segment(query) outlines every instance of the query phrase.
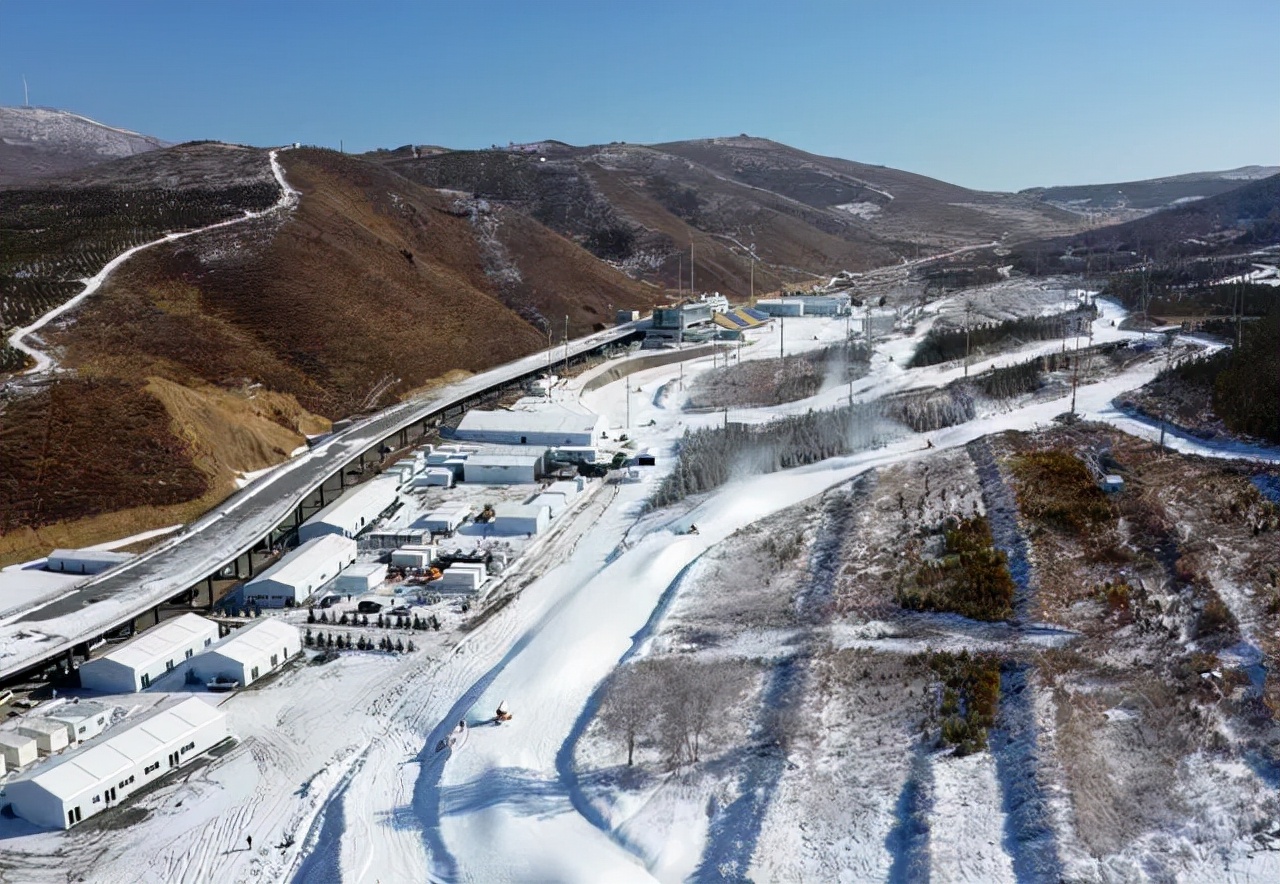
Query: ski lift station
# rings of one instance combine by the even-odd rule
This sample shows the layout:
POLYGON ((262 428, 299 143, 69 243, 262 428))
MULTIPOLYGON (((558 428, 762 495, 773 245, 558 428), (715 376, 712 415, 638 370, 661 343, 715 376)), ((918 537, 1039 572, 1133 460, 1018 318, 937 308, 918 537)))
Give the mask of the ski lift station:
POLYGON ((454 434, 457 439, 467 441, 519 445, 568 446, 597 446, 608 430, 607 420, 602 416, 553 404, 539 403, 529 409, 490 411, 473 409, 464 416, 454 434))
POLYGON ((244 585, 241 594, 245 603, 253 602, 262 607, 285 607, 302 603, 325 583, 333 579, 356 561, 357 541, 335 532, 308 540, 258 576, 244 585))
POLYGON ((304 542, 328 534, 334 534, 352 539, 368 527, 397 501, 399 482, 395 477, 381 477, 352 488, 301 525, 298 531, 299 540, 304 542))
POLYGON ((54 757, 41 765, 8 781, 4 792, 16 815, 39 826, 67 829, 127 799, 130 794, 165 776, 169 771, 189 763, 230 736, 226 714, 194 696, 161 709, 108 736, 101 737, 69 753, 54 757))
POLYGON ((95 575, 132 559, 133 554, 87 549, 55 549, 47 558, 45 568, 50 571, 86 575, 95 575))
POLYGON ((104 656, 85 662, 79 669, 81 686, 87 689, 111 693, 132 693, 146 689, 156 680, 195 654, 212 645, 220 637, 217 623, 195 614, 184 614, 145 632, 104 656))
POLYGON ((192 660, 191 671, 204 681, 220 678, 237 680, 243 688, 281 666, 301 651, 301 637, 298 629, 282 621, 267 617, 240 628, 192 660))

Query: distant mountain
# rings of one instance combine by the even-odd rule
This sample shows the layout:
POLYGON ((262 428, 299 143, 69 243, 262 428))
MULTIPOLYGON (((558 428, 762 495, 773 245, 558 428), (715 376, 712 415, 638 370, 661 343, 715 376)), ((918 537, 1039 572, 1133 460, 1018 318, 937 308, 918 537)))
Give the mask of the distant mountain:
POLYGON ((1162 210, 1128 222, 1023 244, 1014 249, 1014 261, 1021 269, 1038 272, 1120 269, 1130 263, 1152 259, 1159 261, 1236 254, 1280 243, 1280 174, 1245 183, 1223 193, 1162 210))
POLYGON ((1099 214, 1121 220, 1210 197, 1235 189, 1249 182, 1264 179, 1280 173, 1280 167, 1252 165, 1224 171, 1192 173, 1148 180, 1106 184, 1034 188, 1021 193, 1057 207, 1086 214, 1099 214))
POLYGON ((906 172, 813 155, 764 139, 741 136, 645 146, 622 143, 576 147, 552 140, 480 151, 446 151, 406 148, 371 155, 406 177, 431 187, 456 190, 515 209, 560 232, 636 278, 671 289, 689 286, 689 253, 692 244, 695 263, 694 286, 745 298, 751 286, 751 245, 755 244, 755 290, 762 291, 848 269, 861 270, 1006 237, 1013 241, 1072 231, 1083 223, 1081 218, 1028 196, 977 192, 906 172))
POLYGON ((0 185, 26 182, 79 169, 100 162, 130 156, 168 146, 167 142, 131 131, 109 126, 68 111, 39 107, 0 107, 0 185))

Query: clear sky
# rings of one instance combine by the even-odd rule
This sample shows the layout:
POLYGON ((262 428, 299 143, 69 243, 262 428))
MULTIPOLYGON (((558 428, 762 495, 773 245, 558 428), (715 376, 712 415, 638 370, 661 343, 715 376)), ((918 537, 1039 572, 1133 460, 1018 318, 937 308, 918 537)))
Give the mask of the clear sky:
POLYGON ((148 2, 137 0, 0 0, 0 104, 22 104, 25 73, 32 104, 63 108, 173 141, 209 138, 263 145, 300 141, 357 151, 415 143, 467 148, 551 138, 580 144, 613 141, 651 142, 743 133, 767 137, 815 152, 901 168, 976 188, 1013 189, 1042 185, 1118 181, 1249 164, 1280 164, 1280 0, 1187 0, 871 2, 700 2, 696 0, 523 0, 519 2, 380 0, 243 0, 148 2))

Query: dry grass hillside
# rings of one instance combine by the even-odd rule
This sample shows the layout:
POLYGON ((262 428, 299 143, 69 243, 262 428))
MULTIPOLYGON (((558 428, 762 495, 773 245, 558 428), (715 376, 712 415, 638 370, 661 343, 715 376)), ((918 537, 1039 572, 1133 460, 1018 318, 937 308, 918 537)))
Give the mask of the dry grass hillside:
MULTIPOLYGON (((547 324, 560 340, 566 315, 574 337, 611 321, 614 308, 650 306, 656 293, 527 217, 497 206, 421 187, 374 163, 324 150, 296 150, 280 154, 289 181, 302 195, 296 209, 189 237, 139 253, 119 268, 94 296, 42 334, 67 373, 36 394, 12 388, 0 435, 0 562, 44 553, 52 536, 64 543, 86 542, 127 523, 135 531, 189 517, 232 491, 235 475, 277 463, 333 419, 392 402, 445 376, 485 369, 545 346, 547 324), (47 435, 62 424, 90 427, 94 414, 103 432, 62 432, 55 444, 47 435)), ((105 187, 101 165, 93 170, 95 194, 105 187)), ((144 158, 154 168, 165 161, 161 150, 144 158)), ((267 167, 266 152, 256 151, 258 163, 267 167)))
POLYGON ((448 188, 513 208, 555 229, 631 275, 671 289, 688 284, 688 255, 692 243, 696 261, 695 287, 745 297, 750 287, 750 245, 757 246, 756 290, 766 291, 843 270, 864 270, 927 254, 1005 237, 1016 241, 1077 230, 1081 219, 1029 196, 976 192, 910 173, 808 154, 771 141, 743 136, 647 146, 621 143, 579 148, 552 141, 505 150, 466 151, 400 150, 373 155, 406 176, 433 187, 448 188))

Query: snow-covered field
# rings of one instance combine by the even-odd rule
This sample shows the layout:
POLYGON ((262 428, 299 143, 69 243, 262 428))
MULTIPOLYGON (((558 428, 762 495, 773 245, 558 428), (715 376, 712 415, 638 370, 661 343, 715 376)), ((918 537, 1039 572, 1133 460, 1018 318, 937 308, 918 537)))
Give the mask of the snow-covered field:
MULTIPOLYGON (((900 702, 902 686, 924 700, 926 679, 906 661, 923 647, 999 648, 1037 655, 1065 640, 1057 633, 945 620, 917 629, 856 619, 792 622, 781 613, 764 628, 739 623, 705 648, 680 638, 726 617, 725 594, 761 572, 732 566, 734 544, 794 516, 805 524, 805 549, 822 547, 823 507, 873 471, 911 470, 927 458, 962 457, 961 446, 990 434, 1048 426, 1070 406, 1065 396, 985 407, 977 419, 921 436, 907 433, 881 447, 779 473, 746 476, 668 511, 646 513, 644 503, 675 459, 679 439, 688 428, 719 425, 725 414, 684 414, 681 385, 713 365, 704 359, 646 370, 585 393, 590 374, 559 383, 554 398, 579 402, 657 454, 658 465, 600 489, 518 558, 519 592, 472 630, 455 617, 439 633, 413 633, 420 649, 410 654, 348 653, 325 665, 303 665, 223 701, 239 740, 232 750, 190 769, 134 803, 147 814, 104 835, 89 824, 66 833, 39 832, 18 820, 0 819, 0 875, 27 881, 83 879, 99 881, 671 881, 748 875, 757 880, 1026 881, 1023 853, 1008 841, 1011 758, 1000 750, 959 759, 915 749, 923 707, 900 702), (618 788, 607 779, 580 780, 578 765, 599 769, 618 762, 592 724, 600 685, 625 657, 682 653, 752 662, 766 697, 780 666, 801 646, 810 655, 797 673, 821 701, 820 715, 798 727, 786 757, 764 754, 740 769, 732 759, 618 788), (464 745, 437 753, 435 746, 462 720, 471 726, 464 745), (505 699, 515 720, 494 727, 494 710, 505 699)), ((916 342, 955 301, 931 304, 909 337, 899 333, 877 342, 870 374, 853 385, 856 401, 947 384, 965 373, 957 363, 905 370, 916 342)), ((1161 366, 1153 357, 1080 387, 1075 402, 1080 415, 1147 438, 1157 430, 1113 410, 1112 399, 1149 381, 1161 366)), ((788 319, 785 352, 795 353, 844 340, 845 320, 788 319)), ((843 385, 776 408, 732 410, 727 419, 749 423, 846 403, 850 392, 843 385)), ((1174 437, 1173 448, 1205 456, 1280 461, 1278 453, 1174 437)), ((1120 329, 1121 308, 1104 301, 1094 328, 1094 343, 1139 336, 1120 329)), ((1133 880, 1131 865, 1102 869, 1070 853, 1068 868, 1085 880, 1133 880)), ((1062 348, 1048 340, 969 366, 972 374, 1062 348)), ((1234 881, 1278 870, 1267 856, 1245 862, 1232 852, 1227 863, 1234 881)), ((740 350, 742 360, 776 356, 783 331, 776 327, 740 350)), ((954 505, 976 506, 973 473, 956 461, 954 505)), ((1243 782, 1245 772, 1207 762, 1201 781, 1243 782)), ((1074 300, 1065 289, 1036 292, 1029 313, 1074 300)), ((860 527, 870 562, 879 529, 872 518, 860 527)), ((1187 865, 1201 881, 1212 867, 1207 856, 1187 865)), ((1007 282, 992 303, 1013 303, 1007 282)), ((778 592, 799 574, 780 570, 778 592)))

